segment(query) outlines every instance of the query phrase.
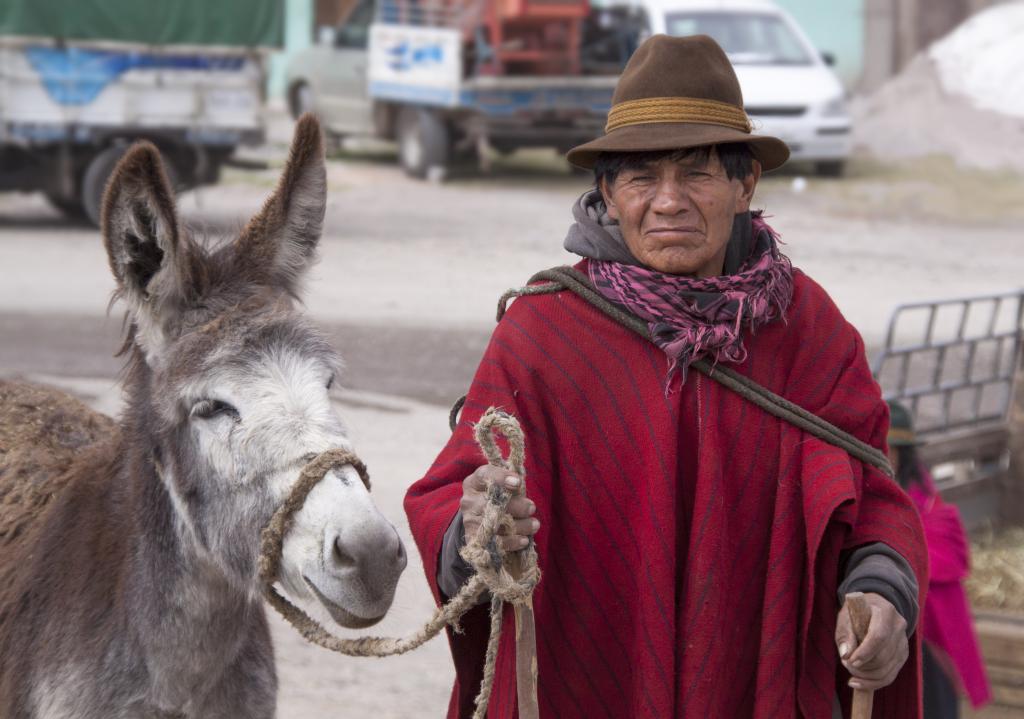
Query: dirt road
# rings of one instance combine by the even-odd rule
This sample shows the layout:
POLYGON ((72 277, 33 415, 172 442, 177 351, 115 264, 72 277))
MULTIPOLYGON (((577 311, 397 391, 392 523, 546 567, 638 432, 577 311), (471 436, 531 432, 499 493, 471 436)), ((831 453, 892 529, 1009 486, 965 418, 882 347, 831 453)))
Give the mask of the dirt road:
MULTIPOLYGON (((335 162, 329 170, 330 197, 320 263, 309 281, 308 307, 320 319, 337 325, 487 330, 492 325, 494 300, 505 288, 523 283, 535 270, 572 260, 561 248, 573 201, 586 186, 585 179, 560 172, 560 165, 510 166, 502 175, 462 177, 441 186, 409 180, 389 163, 335 162)), ((899 302, 1019 287, 1024 264, 1020 250, 1024 184, 1020 178, 977 173, 966 175, 926 163, 904 170, 855 165, 853 178, 841 181, 810 180, 801 192, 794 191, 794 175, 770 176, 762 181, 755 203, 766 210, 793 261, 828 289, 846 315, 871 341, 877 339, 892 306, 899 302)), ((6 268, 0 288, 0 312, 103 316, 112 283, 96 232, 63 223, 40 196, 0 195, 0 267, 6 268)), ((278 173, 229 173, 226 184, 187 195, 181 205, 188 220, 199 233, 216 236, 236 230, 272 187, 278 173)))
MULTIPOLYGON (((572 260, 561 248, 571 204, 587 182, 540 155, 525 155, 503 165, 493 177, 467 173, 441 186, 409 181, 390 163, 362 160, 332 161, 329 172, 330 199, 321 256, 308 285, 308 309, 329 331, 349 362, 343 384, 360 391, 341 396, 340 407, 357 434, 356 445, 371 467, 378 503, 411 543, 400 506, 405 488, 424 471, 446 438, 446 406, 468 383, 492 325, 495 299, 505 288, 523 283, 535 270, 572 260)), ((1017 288, 1024 273, 1020 207, 1006 198, 1022 195, 1019 177, 953 174, 939 162, 898 169, 855 164, 853 177, 841 182, 812 180, 803 188, 792 174, 764 180, 758 195, 796 263, 823 284, 871 344, 877 344, 891 307, 899 302, 1017 288)), ((38 196, 0 195, 0 376, 28 375, 63 383, 108 412, 117 408, 115 349, 121 310, 105 318, 112 282, 97 232, 63 222, 38 196)), ((281 719, 354 716, 401 717, 442 716, 452 676, 443 639, 409 657, 380 661, 345 659, 308 645, 279 621, 274 627, 281 681, 281 719)), ((234 231, 258 207, 276 179, 275 171, 229 174, 224 184, 182 198, 186 220, 198 231, 213 236, 234 231)), ((432 609, 417 556, 413 556, 390 619, 374 631, 399 632, 411 630, 432 609)))

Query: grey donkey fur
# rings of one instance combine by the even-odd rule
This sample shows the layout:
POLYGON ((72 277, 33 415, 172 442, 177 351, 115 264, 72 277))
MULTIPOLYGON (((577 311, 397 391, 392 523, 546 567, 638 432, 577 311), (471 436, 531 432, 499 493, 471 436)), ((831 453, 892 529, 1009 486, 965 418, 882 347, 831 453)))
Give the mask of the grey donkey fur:
MULTIPOLYGON (((7 719, 156 719, 273 717, 277 705, 274 657, 257 578, 258 536, 311 455, 349 442, 326 394, 339 362, 329 345, 295 308, 301 275, 313 260, 324 217, 326 182, 320 127, 309 115, 298 122, 288 164, 277 190, 234 241, 207 248, 182 229, 156 148, 145 143, 130 149, 115 171, 105 194, 102 229, 119 296, 128 306, 124 387, 127 406, 117 426, 55 391, 0 383, 0 621, 0 717, 7 719)), ((282 585, 300 601, 315 597, 342 625, 369 626, 387 611, 406 558, 395 529, 380 516, 352 470, 335 470, 309 496, 283 554, 282 585)))

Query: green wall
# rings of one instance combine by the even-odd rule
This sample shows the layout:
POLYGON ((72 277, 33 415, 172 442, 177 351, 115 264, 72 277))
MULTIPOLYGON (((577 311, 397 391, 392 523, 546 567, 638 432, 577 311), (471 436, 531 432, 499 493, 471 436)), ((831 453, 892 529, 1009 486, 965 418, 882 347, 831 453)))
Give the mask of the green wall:
POLYGON ((775 0, 778 4, 790 13, 819 50, 832 53, 837 59, 836 71, 848 88, 855 85, 863 69, 864 27, 864 0, 775 0))
POLYGON ((285 11, 284 34, 284 51, 275 53, 271 56, 268 71, 268 93, 270 97, 280 97, 284 94, 285 74, 289 54, 309 47, 312 41, 314 14, 314 0, 284 0, 285 11))

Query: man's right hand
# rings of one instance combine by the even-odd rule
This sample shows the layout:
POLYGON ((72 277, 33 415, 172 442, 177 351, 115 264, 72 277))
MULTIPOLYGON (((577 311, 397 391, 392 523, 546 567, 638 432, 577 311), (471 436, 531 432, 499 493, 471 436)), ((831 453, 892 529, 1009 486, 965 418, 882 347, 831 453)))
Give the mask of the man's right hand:
MULTIPOLYGON (((464 480, 460 509, 467 539, 474 537, 479 528, 487 501, 486 490, 491 483, 499 483, 512 493, 519 491, 523 482, 518 476, 512 475, 507 470, 489 465, 485 465, 478 468, 464 480)), ((514 520, 514 527, 511 533, 501 530, 501 545, 505 551, 516 551, 524 549, 528 543, 528 539, 538 532, 540 522, 532 516, 536 510, 535 504, 525 496, 513 496, 507 506, 507 510, 514 520)))

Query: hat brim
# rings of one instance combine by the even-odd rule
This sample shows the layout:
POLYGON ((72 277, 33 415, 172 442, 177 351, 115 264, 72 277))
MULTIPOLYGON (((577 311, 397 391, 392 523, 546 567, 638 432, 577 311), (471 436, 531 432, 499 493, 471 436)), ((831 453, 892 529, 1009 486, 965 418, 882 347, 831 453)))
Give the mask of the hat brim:
POLYGON ((778 168, 786 162, 790 154, 788 146, 780 139, 764 135, 754 135, 721 125, 697 123, 649 123, 620 127, 601 137, 571 149, 566 156, 569 162, 581 168, 593 169, 597 156, 604 152, 641 152, 683 149, 725 143, 743 142, 749 145, 756 159, 760 162, 763 172, 778 168))

